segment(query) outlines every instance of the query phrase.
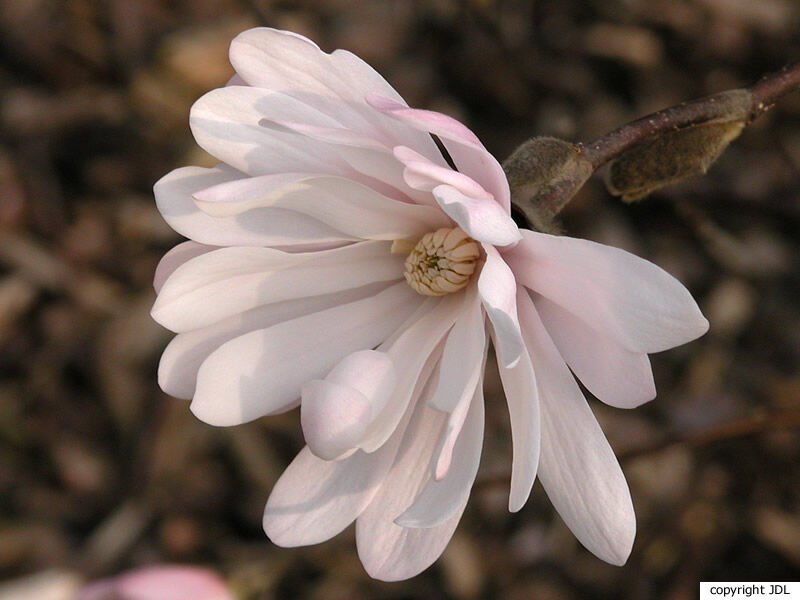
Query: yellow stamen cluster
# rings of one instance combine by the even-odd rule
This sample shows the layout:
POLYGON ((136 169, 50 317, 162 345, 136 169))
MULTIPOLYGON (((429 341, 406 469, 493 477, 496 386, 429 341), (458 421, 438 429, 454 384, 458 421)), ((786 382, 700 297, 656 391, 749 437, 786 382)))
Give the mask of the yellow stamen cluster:
POLYGON ((439 296, 458 291, 466 286, 475 270, 480 253, 480 246, 459 228, 444 228, 424 235, 411 250, 405 262, 404 276, 409 285, 421 295, 432 296, 439 296))

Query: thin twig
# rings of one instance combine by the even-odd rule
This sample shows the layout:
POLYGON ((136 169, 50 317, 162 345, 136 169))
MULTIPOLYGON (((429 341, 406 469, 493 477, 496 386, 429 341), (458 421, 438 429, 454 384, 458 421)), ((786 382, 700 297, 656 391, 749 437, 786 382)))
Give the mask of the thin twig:
POLYGON ((693 448, 700 447, 722 441, 746 437, 769 431, 788 429, 800 427, 800 410, 785 410, 772 413, 762 413, 710 426, 696 431, 687 436, 675 435, 656 440, 651 443, 619 452, 618 457, 624 460, 630 459, 657 452, 676 446, 684 445, 693 448))
POLYGON ((778 72, 766 76, 749 89, 756 99, 754 110, 749 120, 753 120, 771 108, 779 98, 795 90, 800 89, 800 62, 785 67, 778 72))
MULTIPOLYGON (((800 409, 789 410, 777 411, 773 413, 761 413, 719 424, 712 425, 693 432, 688 435, 676 435, 663 437, 646 444, 618 452, 618 459, 625 461, 652 454, 677 446, 686 446, 690 448, 697 448, 707 446, 719 442, 743 438, 771 431, 800 428, 800 409)), ((477 489, 483 489, 504 486, 508 486, 510 482, 510 475, 503 474, 479 479, 473 486, 477 489)))
MULTIPOLYGON (((718 94, 682 104, 659 111, 629 123, 605 135, 591 143, 580 146, 582 154, 596 169, 625 151, 652 136, 719 119, 728 116, 731 106, 727 99, 729 92, 718 94)), ((800 62, 784 67, 781 71, 766 76, 746 91, 751 95, 751 103, 747 117, 748 123, 771 108, 777 99, 790 92, 800 88, 800 62)))

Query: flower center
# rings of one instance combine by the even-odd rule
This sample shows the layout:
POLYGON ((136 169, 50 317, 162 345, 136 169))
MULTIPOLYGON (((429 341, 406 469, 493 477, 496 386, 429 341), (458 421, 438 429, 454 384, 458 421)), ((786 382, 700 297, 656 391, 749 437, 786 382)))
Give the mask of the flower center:
POLYGON ((477 261, 480 255, 480 246, 460 228, 443 228, 426 234, 415 245, 406 259, 404 276, 408 284, 419 294, 429 296, 439 296, 458 291, 466 286, 476 268, 477 261))

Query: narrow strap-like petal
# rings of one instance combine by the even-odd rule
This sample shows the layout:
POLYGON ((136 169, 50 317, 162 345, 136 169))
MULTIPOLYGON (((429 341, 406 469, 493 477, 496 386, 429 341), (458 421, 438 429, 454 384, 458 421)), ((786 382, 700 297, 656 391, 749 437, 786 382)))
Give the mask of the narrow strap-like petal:
POLYGON ((547 297, 574 314, 603 334, 610 336, 630 351, 636 353, 650 353, 665 350, 692 340, 706 332, 708 323, 685 287, 676 279, 657 266, 622 250, 589 241, 523 230, 523 241, 503 254, 521 284, 547 297))
POLYGON ((158 368, 158 381, 161 389, 170 395, 178 398, 191 399, 195 392, 197 374, 201 365, 210 354, 225 343, 244 334, 303 316, 361 300, 374 295, 387 288, 390 284, 384 282, 324 295, 293 299, 255 308, 223 320, 203 328, 176 335, 163 351, 158 368))
POLYGON ((398 377, 398 384, 393 395, 382 412, 375 420, 360 446, 365 451, 372 452, 381 446, 395 430, 411 399, 411 391, 429 357, 435 352, 440 356, 441 348, 440 342, 452 326, 460 312, 463 299, 454 293, 440 298, 432 298, 428 300, 429 310, 421 311, 420 316, 395 338, 382 345, 379 349, 388 353, 394 362, 398 377))
POLYGON ((306 215, 343 233, 349 238, 386 240, 419 238, 429 231, 448 226, 451 221, 436 208, 412 204, 391 199, 360 183, 345 178, 297 173, 287 173, 253 178, 226 183, 197 192, 194 196, 200 208, 214 216, 228 216, 256 208, 272 207, 290 210, 306 215))
POLYGON ((634 408, 655 398, 656 390, 648 354, 630 352, 609 336, 599 332, 565 309, 539 294, 534 294, 534 303, 549 333, 561 355, 581 382, 599 399, 608 404, 620 408, 634 408))
POLYGON ((239 216, 213 217, 198 208, 193 198, 193 194, 207 188, 224 183, 239 180, 247 176, 223 165, 213 168, 189 167, 179 168, 162 177, 153 187, 158 209, 168 224, 177 232, 198 243, 214 246, 241 246, 304 247, 316 244, 329 244, 353 239, 308 216, 283 209, 271 208, 253 210, 239 216))
POLYGON ((433 474, 410 507, 396 519, 395 523, 403 527, 415 527, 428 528, 440 525, 456 515, 468 498, 478 470, 483 443, 484 425, 484 403, 481 377, 475 387, 472 396, 457 407, 449 417, 445 425, 438 445, 432 456, 433 474), (441 477, 437 477, 436 470, 445 455, 448 465, 441 477))
POLYGON ((201 255, 182 265, 165 282, 151 312, 155 320, 172 331, 183 332, 207 326, 235 314, 260 306, 289 299, 320 295, 357 287, 379 281, 398 280, 402 273, 403 256, 389 254, 389 242, 363 242, 328 251, 292 254, 268 248, 237 247, 223 248, 201 255))
POLYGON ((287 93, 324 111, 337 113, 341 122, 356 132, 391 140, 390 146, 401 144, 414 147, 430 158, 443 162, 441 155, 430 137, 404 124, 396 122, 368 106, 363 99, 369 94, 378 93, 404 105, 403 99, 384 78, 360 58, 345 50, 337 50, 329 54, 324 52, 310 40, 300 35, 267 28, 256 28, 241 33, 231 43, 230 60, 237 72, 252 86, 287 93))
POLYGON ((495 343, 501 364, 507 367, 513 367, 525 350, 517 314, 516 297, 517 288, 514 274, 494 247, 487 244, 482 244, 486 255, 486 260, 481 270, 478 280, 478 287, 479 295, 493 328, 495 336, 495 343))
POLYGON ((265 508, 263 519, 264 530, 274 544, 285 547, 303 546, 323 542, 338 534, 353 522, 370 503, 392 463, 397 446, 388 444, 373 454, 358 452, 340 461, 329 461, 318 458, 306 446, 283 473, 273 488, 265 508))
POLYGON ((394 156, 405 166, 404 177, 407 184, 413 188, 429 192, 441 184, 446 184, 455 188, 464 194, 476 198, 485 198, 490 196, 489 192, 468 176, 451 168, 438 165, 430 161, 412 149, 404 146, 398 146, 393 149, 394 156))
POLYGON ((519 229, 506 211, 490 197, 474 198, 466 195, 453 186, 442 184, 433 189, 433 195, 444 212, 451 218, 471 237, 477 241, 496 246, 507 246, 517 243, 521 237, 519 229))
POLYGON ((265 115, 261 103, 264 92, 252 87, 227 87, 210 91, 195 102, 190 113, 190 125, 196 142, 213 156, 240 171, 252 176, 284 172, 305 172, 341 175, 348 175, 351 171, 347 164, 339 158, 330 145, 282 128, 270 127, 263 123, 265 115))
POLYGON ((616 565, 624 565, 631 550, 635 534, 635 517, 628 487, 616 458, 577 384, 549 336, 529 297, 519 303, 520 315, 537 378, 540 398, 542 425, 541 457, 539 463, 539 478, 556 510, 581 543, 601 559, 616 565))
MULTIPOLYGON (((530 349, 525 349, 516 365, 511 368, 498 364, 499 371, 508 407, 511 428, 513 449, 511 482, 509 497, 509 511, 518 512, 527 501, 536 478, 540 458, 541 436, 541 424, 539 391, 536 374, 529 353, 530 349)), ((519 290, 518 296, 521 300, 524 290, 519 290)))
POLYGON ((191 259, 218 248, 202 244, 192 241, 188 241, 177 245, 171 249, 162 257, 157 266, 155 271, 153 284, 155 292, 159 293, 164 283, 173 272, 180 266, 191 259))
POLYGON ((413 109, 392 99, 375 94, 369 94, 366 101, 377 109, 415 128, 432 133, 440 138, 460 171, 479 183, 483 188, 487 190, 506 213, 510 213, 510 193, 507 179, 501 165, 485 148, 475 134, 460 122, 446 115, 429 110, 413 109))
POLYGON ((300 546, 318 543, 333 537, 354 521, 371 502, 394 461, 412 414, 426 388, 438 357, 426 361, 414 386, 409 407, 392 436, 378 451, 368 454, 360 450, 340 461, 325 461, 315 456, 306 447, 289 466, 274 487, 265 508, 263 519, 264 530, 273 542, 282 546, 300 546))
POLYGON ((442 524, 429 528, 408 528, 397 525, 395 521, 415 499, 430 476, 429 464, 445 419, 444 414, 427 407, 424 402, 419 402, 397 454, 397 458, 372 501, 356 521, 356 539, 359 556, 367 572, 374 578, 386 581, 402 580, 414 576, 432 564, 440 555, 452 536, 466 504, 466 498, 457 508, 453 516, 442 524))
POLYGON ((420 303, 419 297, 404 282, 395 285, 375 296, 281 323, 268 328, 254 331, 227 342, 209 356, 201 366, 197 378, 197 388, 190 408, 198 418, 212 425, 235 425, 266 415, 287 411, 298 404, 302 385, 309 380, 322 378, 347 354, 363 349, 374 348, 390 335, 420 303))
POLYGON ((486 337, 483 311, 477 295, 477 286, 473 284, 466 289, 463 311, 456 320, 446 339, 440 364, 438 384, 429 402, 430 407, 450 414, 465 396, 471 396, 477 381, 474 374, 479 374, 483 358, 486 337))

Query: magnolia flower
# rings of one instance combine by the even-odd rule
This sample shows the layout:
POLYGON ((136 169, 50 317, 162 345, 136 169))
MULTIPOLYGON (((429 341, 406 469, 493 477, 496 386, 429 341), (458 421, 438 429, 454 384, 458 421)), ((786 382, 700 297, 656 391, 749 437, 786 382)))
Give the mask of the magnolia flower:
POLYGON ((588 241, 521 230, 510 217, 510 193, 503 169, 468 128, 444 114, 410 108, 381 76, 353 54, 340 50, 327 54, 301 35, 261 28, 244 32, 231 43, 230 58, 237 73, 226 87, 204 95, 191 109, 190 125, 198 144, 222 162, 213 168, 185 167, 169 173, 154 186, 158 208, 173 229, 191 239, 168 252, 157 269, 154 319, 177 334, 164 352, 159 368, 159 384, 170 395, 190 399, 193 414, 211 425, 230 426, 299 407, 306 445, 277 482, 266 505, 263 522, 267 535, 281 547, 314 544, 331 538, 355 521, 358 552, 369 575, 384 580, 402 580, 423 571, 443 552, 463 512, 478 468, 484 431, 483 373, 490 339, 495 347, 510 417, 513 449, 509 509, 517 512, 525 503, 537 475, 558 512, 580 541, 601 559, 621 566, 634 542, 635 518, 625 478, 574 377, 601 400, 615 407, 632 408, 656 396, 648 356, 703 335, 708 325, 687 290, 663 269, 621 250, 588 241))

